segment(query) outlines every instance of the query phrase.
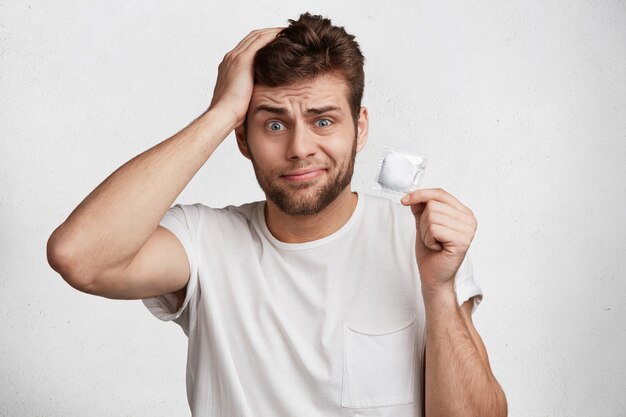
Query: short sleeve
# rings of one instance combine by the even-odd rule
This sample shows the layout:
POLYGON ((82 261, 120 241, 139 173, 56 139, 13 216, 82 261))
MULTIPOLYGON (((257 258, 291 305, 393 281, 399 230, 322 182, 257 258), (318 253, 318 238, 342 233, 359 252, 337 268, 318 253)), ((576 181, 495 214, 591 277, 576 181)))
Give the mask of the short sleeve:
POLYGON ((458 305, 461 306, 466 301, 475 296, 472 312, 474 312, 482 300, 483 294, 474 276, 472 263, 468 254, 467 253, 455 276, 455 291, 458 305))
POLYGON ((190 275, 184 301, 180 309, 176 310, 177 302, 177 297, 173 294, 167 294, 155 297, 147 298, 142 300, 144 304, 153 315, 164 321, 174 321, 181 325, 185 331, 186 325, 185 325, 189 318, 182 314, 186 311, 197 290, 198 282, 198 275, 197 258, 194 244, 196 232, 199 220, 199 207, 196 205, 183 205, 177 204, 169 209, 159 224, 173 233, 181 243, 186 253, 189 264, 190 275))

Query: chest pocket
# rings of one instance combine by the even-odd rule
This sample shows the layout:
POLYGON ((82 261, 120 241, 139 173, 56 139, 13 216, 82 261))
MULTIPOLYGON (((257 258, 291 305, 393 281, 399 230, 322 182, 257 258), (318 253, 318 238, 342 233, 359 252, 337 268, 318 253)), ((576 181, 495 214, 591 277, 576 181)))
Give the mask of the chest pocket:
POLYGON ((366 408, 414 403, 415 398, 416 350, 416 320, 414 316, 409 323, 389 331, 375 333, 360 331, 344 323, 343 332, 343 364, 341 401, 342 407, 351 408, 366 408))

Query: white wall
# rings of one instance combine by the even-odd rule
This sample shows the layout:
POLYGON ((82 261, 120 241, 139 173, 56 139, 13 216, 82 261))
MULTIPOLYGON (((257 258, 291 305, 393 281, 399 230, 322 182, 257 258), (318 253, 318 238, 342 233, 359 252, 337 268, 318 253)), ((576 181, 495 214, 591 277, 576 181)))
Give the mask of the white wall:
MULTIPOLYGON (((219 61, 250 29, 281 25, 304 10, 325 14, 357 35, 367 58, 365 103, 371 114, 370 143, 357 159, 355 189, 371 190, 378 156, 384 145, 417 150, 430 156, 426 185, 443 186, 474 210, 481 224, 471 252, 486 297, 474 318, 488 348, 494 371, 508 395, 511 416, 625 416, 626 352, 625 218, 626 188, 626 4, 622 1, 503 1, 383 2, 289 1, 278 7, 274 1, 46 1, 14 2, 0 1, 0 237, 0 416, 159 416, 188 415, 185 392, 186 337, 176 325, 155 320, 139 301, 114 301, 73 291, 46 263, 45 244, 50 233, 92 189, 124 162, 179 130, 208 107, 219 61)), ((247 160, 239 155, 231 136, 176 201, 221 206, 263 198, 247 160)))

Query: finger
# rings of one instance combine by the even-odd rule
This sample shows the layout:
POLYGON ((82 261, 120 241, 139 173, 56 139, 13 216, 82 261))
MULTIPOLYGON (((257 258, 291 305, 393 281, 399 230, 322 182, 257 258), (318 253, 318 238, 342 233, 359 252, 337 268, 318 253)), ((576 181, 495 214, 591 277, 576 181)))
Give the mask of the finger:
POLYGON ((467 213, 468 212, 472 212, 458 200, 443 189, 437 188, 439 189, 422 189, 416 190, 404 196, 400 203, 407 205, 412 205, 421 203, 425 203, 431 200, 435 200, 444 203, 448 204, 456 209, 467 213))
POLYGON ((415 216, 419 218, 423 213, 426 207, 426 203, 418 203, 420 204, 411 205, 410 207, 413 214, 415 216))
MULTIPOLYGON (((257 29, 252 31, 242 39, 239 42, 231 51, 232 52, 238 51, 240 50, 249 44, 251 40, 257 37, 259 33, 268 32, 266 31, 271 30, 273 29, 269 29, 265 28, 267 29, 257 29)), ((272 28, 275 29, 279 29, 277 28, 272 28)))
POLYGON ((422 241, 427 248, 433 250, 437 251, 441 251, 443 248, 442 244, 437 241, 433 235, 432 231, 428 228, 426 228, 421 231, 420 234, 422 241))
POLYGON ((428 206, 419 219, 420 228, 426 227, 430 224, 436 224, 453 229, 454 230, 465 235, 473 236, 475 232, 475 228, 470 224, 464 222, 464 221, 453 218, 444 213, 430 210, 428 206))
POLYGON ((477 227, 477 222, 474 216, 471 214, 457 210, 457 209, 447 204, 435 200, 431 200, 424 205, 425 207, 422 211, 421 216, 430 215, 430 213, 440 213, 457 221, 474 228, 475 230, 477 227))
POLYGON ((467 250, 471 242, 470 238, 448 227, 437 224, 430 224, 425 230, 421 231, 422 240, 426 246, 434 250, 437 250, 437 243, 441 246, 442 250, 446 250, 450 252, 454 252, 454 248, 457 248, 467 250))
POLYGON ((268 29, 264 29, 252 32, 230 53, 233 57, 233 58, 241 54, 251 51, 255 52, 259 49, 264 46, 276 37, 276 35, 284 28, 272 28, 268 29))
POLYGON ((284 28, 269 28, 267 29, 262 29, 252 33, 252 35, 244 42, 242 44, 238 49, 238 51, 243 51, 249 48, 253 44, 261 39, 268 38, 273 38, 284 28))
POLYGON ((273 40, 282 29, 283 28, 272 28, 270 29, 261 29, 252 32, 241 41, 236 48, 227 53, 218 67, 219 73, 227 73, 232 70, 233 67, 238 67, 243 64, 251 74, 252 72, 252 68, 251 64, 255 53, 262 47, 273 40))

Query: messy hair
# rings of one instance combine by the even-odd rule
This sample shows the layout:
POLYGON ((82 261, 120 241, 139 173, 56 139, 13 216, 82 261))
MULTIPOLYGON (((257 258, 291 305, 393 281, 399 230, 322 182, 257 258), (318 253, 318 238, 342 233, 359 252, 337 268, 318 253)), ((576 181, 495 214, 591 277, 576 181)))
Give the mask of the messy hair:
POLYGON ((353 118, 358 119, 364 87, 364 57, 354 36, 347 33, 344 28, 332 25, 331 20, 318 15, 312 15, 308 12, 301 15, 298 20, 289 20, 290 24, 278 34, 276 38, 257 52, 254 63, 254 84, 272 87, 290 85, 299 81, 313 79, 317 77, 333 73, 343 77, 347 83, 348 87, 347 97, 353 118))

